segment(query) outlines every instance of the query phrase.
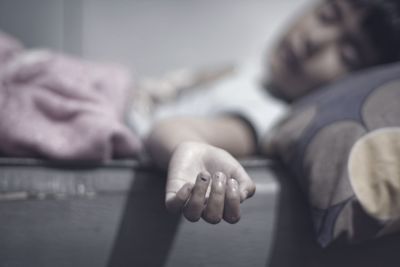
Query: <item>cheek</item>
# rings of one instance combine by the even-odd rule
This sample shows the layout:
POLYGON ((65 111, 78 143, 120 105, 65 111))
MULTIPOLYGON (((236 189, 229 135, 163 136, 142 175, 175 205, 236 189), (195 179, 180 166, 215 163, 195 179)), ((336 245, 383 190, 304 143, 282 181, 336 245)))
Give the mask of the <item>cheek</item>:
POLYGON ((348 72, 347 68, 344 66, 340 58, 339 52, 336 48, 332 47, 333 48, 328 48, 322 51, 318 54, 305 63, 304 68, 304 75, 307 80, 312 84, 316 85, 321 86, 333 81, 342 76, 348 72))

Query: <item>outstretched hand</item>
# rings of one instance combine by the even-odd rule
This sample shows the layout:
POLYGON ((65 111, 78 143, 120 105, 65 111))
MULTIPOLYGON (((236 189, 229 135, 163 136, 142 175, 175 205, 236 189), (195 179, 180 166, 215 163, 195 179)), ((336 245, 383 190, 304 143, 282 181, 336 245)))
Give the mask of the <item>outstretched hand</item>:
POLYGON ((204 143, 190 142, 186 142, 179 145, 174 152, 170 161, 168 175, 166 190, 166 203, 167 209, 173 212, 182 211, 185 217, 190 221, 198 221, 201 217, 206 221, 213 224, 219 223, 223 219, 229 223, 236 223, 240 218, 240 203, 253 195, 255 191, 255 185, 238 161, 225 150, 204 143))

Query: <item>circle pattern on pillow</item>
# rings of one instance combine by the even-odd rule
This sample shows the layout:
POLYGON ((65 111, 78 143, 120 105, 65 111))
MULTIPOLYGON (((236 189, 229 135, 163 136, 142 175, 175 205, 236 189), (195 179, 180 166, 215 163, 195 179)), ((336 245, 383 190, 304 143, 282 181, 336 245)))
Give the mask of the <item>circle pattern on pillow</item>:
POLYGON ((372 130, 384 127, 400 126, 400 115, 399 111, 400 99, 400 81, 394 81, 385 84, 376 90, 371 93, 366 100, 363 106, 362 113, 362 117, 368 129, 372 130))
POLYGON ((346 162, 342 156, 348 154, 353 143, 363 135, 366 131, 360 124, 353 121, 339 121, 325 127, 314 136, 307 148, 304 161, 306 185, 309 185, 307 194, 311 197, 310 201, 316 207, 320 209, 325 209, 346 200, 354 194, 349 182, 348 175, 346 168, 346 162), (332 195, 332 191, 337 192, 332 195))
POLYGON ((282 123, 282 127, 279 127, 273 135, 277 138, 272 138, 266 142, 265 147, 266 145, 265 151, 281 151, 282 157, 284 157, 284 161, 289 161, 294 156, 292 152, 291 147, 296 140, 302 135, 304 130, 308 127, 315 117, 317 110, 315 106, 311 106, 304 109, 305 110, 298 111, 291 116, 289 120, 282 123))
POLYGON ((390 220, 400 218, 400 127, 395 128, 382 128, 369 133, 359 140, 357 142, 352 149, 350 154, 348 168, 351 183, 357 197, 366 211, 371 215, 381 220, 390 220))
POLYGON ((393 225, 400 225, 392 221, 400 219, 400 64, 394 64, 360 73, 331 85, 295 103, 292 109, 292 114, 275 129, 274 136, 271 140, 275 143, 277 150, 276 154, 288 168, 296 179, 305 193, 310 205, 312 217, 317 238, 321 245, 325 246, 342 237, 349 242, 361 241, 385 233, 385 226, 392 225, 389 233, 393 232, 393 225), (304 116, 304 110, 313 110, 311 117, 304 116), (308 119, 298 119, 303 116, 308 119))

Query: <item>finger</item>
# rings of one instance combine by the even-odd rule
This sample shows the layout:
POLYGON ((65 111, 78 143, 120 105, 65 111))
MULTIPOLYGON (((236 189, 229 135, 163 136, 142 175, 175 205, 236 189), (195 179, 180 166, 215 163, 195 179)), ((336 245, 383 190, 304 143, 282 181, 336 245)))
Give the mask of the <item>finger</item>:
POLYGON ((206 194, 211 178, 211 174, 203 172, 198 175, 189 200, 184 208, 184 216, 190 221, 194 222, 199 220, 203 211, 205 204, 206 194))
POLYGON ((185 183, 179 191, 175 193, 171 192, 167 192, 166 195, 166 206, 168 211, 175 213, 181 211, 185 204, 189 198, 194 185, 190 183, 185 183))
POLYGON ((225 200, 225 204, 223 217, 226 222, 231 223, 235 223, 239 221, 240 217, 240 198, 239 185, 237 181, 233 179, 229 179, 229 180, 226 187, 225 200))
POLYGON ((254 183, 242 166, 240 166, 232 175, 238 182, 239 183, 240 201, 242 202, 248 198, 252 197, 255 193, 256 189, 256 187, 254 183))
POLYGON ((226 180, 226 175, 221 172, 216 172, 213 176, 210 195, 208 200, 207 205, 203 213, 203 218, 208 222, 214 224, 219 223, 223 215, 224 201, 225 196, 226 180))

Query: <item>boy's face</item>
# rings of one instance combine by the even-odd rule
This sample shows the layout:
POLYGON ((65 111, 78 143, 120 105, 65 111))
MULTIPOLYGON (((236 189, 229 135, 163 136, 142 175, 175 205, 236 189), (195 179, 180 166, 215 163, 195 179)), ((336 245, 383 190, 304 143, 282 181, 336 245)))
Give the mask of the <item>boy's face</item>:
POLYGON ((278 89, 277 93, 291 100, 303 95, 315 88, 330 82, 337 78, 354 70, 370 66, 378 62, 378 55, 368 38, 361 29, 361 21, 366 11, 355 5, 353 0, 324 0, 312 9, 301 16, 293 23, 291 27, 277 44, 269 57, 269 65, 271 73, 269 79, 275 86, 271 87, 278 89))

